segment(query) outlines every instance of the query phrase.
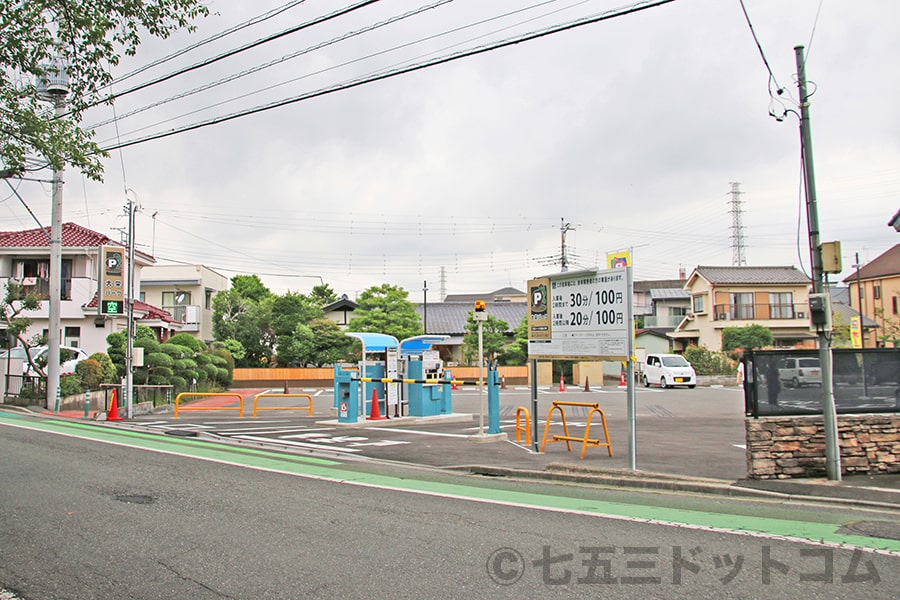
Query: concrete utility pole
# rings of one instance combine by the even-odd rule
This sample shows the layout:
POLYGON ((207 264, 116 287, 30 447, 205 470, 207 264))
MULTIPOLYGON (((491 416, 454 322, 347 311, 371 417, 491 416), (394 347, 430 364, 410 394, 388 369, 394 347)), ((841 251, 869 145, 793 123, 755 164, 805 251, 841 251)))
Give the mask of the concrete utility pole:
MULTIPOLYGON (((809 111, 809 97, 805 71, 804 46, 794 47, 797 67, 801 117, 800 124, 802 154, 804 162, 804 180, 806 192, 809 241, 813 274, 813 293, 824 295, 824 309, 830 312, 830 301, 824 281, 824 275, 817 206, 809 111)), ((817 330, 822 384, 824 429, 825 437, 826 470, 828 479, 840 481, 842 477, 836 410, 833 389, 832 355, 830 343, 830 317, 826 326, 817 325, 817 330)))
MULTIPOLYGON (((61 369, 60 361, 61 329, 62 243, 62 212, 64 164, 54 170, 51 206, 51 227, 49 245, 49 285, 47 375, 47 408, 53 407, 54 412, 59 412, 60 396, 59 388, 61 369)), ((65 99, 69 89, 64 58, 56 57, 52 64, 46 65, 46 76, 38 78, 36 85, 43 98, 54 103, 55 118, 63 118, 65 111, 65 99)))

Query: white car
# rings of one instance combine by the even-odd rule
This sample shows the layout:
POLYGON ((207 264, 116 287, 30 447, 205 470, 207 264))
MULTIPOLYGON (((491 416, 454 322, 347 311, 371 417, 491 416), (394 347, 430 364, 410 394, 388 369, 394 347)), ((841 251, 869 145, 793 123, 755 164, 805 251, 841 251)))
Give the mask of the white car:
POLYGON ((779 380, 786 386, 797 388, 807 385, 814 385, 821 386, 822 381, 820 363, 818 358, 810 357, 790 357, 782 360, 778 367, 779 380))
MULTIPOLYGON (((88 354, 83 349, 70 346, 60 346, 60 353, 63 354, 67 350, 71 358, 61 363, 60 374, 74 373, 76 365, 83 360, 88 358, 88 354)), ((45 359, 46 355, 49 350, 49 346, 37 346, 29 349, 29 353, 36 364, 41 359, 45 359)), ((26 375, 37 375, 25 358, 23 364, 23 373, 26 375)), ((44 372, 48 371, 45 365, 44 372)))
POLYGON ((652 384, 658 384, 664 388, 678 385, 682 385, 692 388, 696 388, 696 374, 690 363, 682 355, 668 354, 648 354, 644 362, 642 379, 644 387, 648 387, 652 384))

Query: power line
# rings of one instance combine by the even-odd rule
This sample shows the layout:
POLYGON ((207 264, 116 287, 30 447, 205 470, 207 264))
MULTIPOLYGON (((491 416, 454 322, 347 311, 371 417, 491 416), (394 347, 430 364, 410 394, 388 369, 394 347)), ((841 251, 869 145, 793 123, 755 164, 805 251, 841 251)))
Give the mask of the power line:
POLYGON ((614 9, 595 15, 564 23, 481 46, 436 58, 432 60, 382 72, 331 86, 296 96, 166 131, 105 147, 104 151, 109 151, 167 137, 244 117, 318 97, 387 79, 507 47, 580 27, 631 14, 673 2, 675 0, 646 0, 624 8, 614 9))
POLYGON ((153 61, 119 77, 114 79, 109 85, 112 86, 152 68, 158 66, 212 42, 224 38, 231 34, 269 19, 294 7, 306 1, 304 0, 295 0, 264 13, 186 47, 182 49, 153 61))
POLYGON ((89 126, 88 129, 92 129, 112 123, 117 118, 121 120, 173 101, 185 98, 200 92, 228 83, 312 52, 411 17, 451 2, 454 0, 439 0, 433 3, 368 26, 358 30, 349 32, 329 40, 250 68, 221 79, 203 85, 135 109, 124 114, 89 126))
POLYGON ((88 105, 86 108, 110 101, 195 70, 215 63, 251 49, 316 25, 350 13, 354 11, 380 1, 381 0, 363 0, 356 3, 279 32, 254 41, 210 58, 177 70, 111 95, 88 105))

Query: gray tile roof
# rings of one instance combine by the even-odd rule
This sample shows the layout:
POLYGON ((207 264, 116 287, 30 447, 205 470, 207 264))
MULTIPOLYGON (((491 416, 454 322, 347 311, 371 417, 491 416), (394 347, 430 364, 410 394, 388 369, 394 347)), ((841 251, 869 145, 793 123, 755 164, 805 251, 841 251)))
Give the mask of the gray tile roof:
POLYGON ((687 280, 677 279, 672 280, 655 280, 633 281, 633 288, 634 292, 644 293, 649 292, 654 289, 676 289, 683 288, 687 280))
POLYGON ((477 300, 493 301, 499 298, 505 299, 511 296, 515 297, 520 296, 524 296, 525 292, 512 287, 505 287, 492 292, 465 294, 449 294, 444 298, 444 302, 473 302, 477 300))
POLYGON ((792 284, 796 285, 811 284, 810 278, 792 266, 748 267, 697 266, 694 272, 711 283, 716 284, 752 285, 757 284, 792 284))
MULTIPOLYGON (((442 303, 428 303, 427 310, 427 333, 434 334, 461 335, 465 333, 465 326, 468 318, 468 314, 474 310, 473 302, 444 302, 442 303)), ((528 304, 519 302, 486 302, 486 311, 488 315, 505 321, 509 327, 507 333, 512 333, 527 313, 528 304)), ((423 305, 419 303, 416 307, 417 312, 424 321, 423 305)))
POLYGON ((689 291, 682 288, 672 289, 657 289, 655 288, 650 290, 650 296, 654 301, 659 300, 689 300, 691 296, 689 291))

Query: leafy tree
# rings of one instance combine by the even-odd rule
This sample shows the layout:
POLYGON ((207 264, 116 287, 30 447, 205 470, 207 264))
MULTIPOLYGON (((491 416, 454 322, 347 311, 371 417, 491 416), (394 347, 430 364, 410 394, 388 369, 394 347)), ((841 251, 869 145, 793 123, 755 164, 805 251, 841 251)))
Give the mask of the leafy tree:
POLYGON ((900 346, 900 319, 887 317, 883 308, 877 308, 874 312, 877 319, 882 320, 881 331, 877 336, 878 341, 882 343, 885 347, 889 344, 896 348, 900 346))
POLYGON ((165 343, 179 345, 190 349, 195 352, 203 352, 207 350, 206 344, 200 340, 187 333, 179 333, 170 337, 165 343))
MULTIPOLYGON (((485 360, 490 361, 497 357, 507 343, 508 338, 506 333, 509 329, 508 323, 489 314, 487 320, 483 322, 482 333, 482 344, 485 360)), ((463 337, 464 349, 468 362, 478 364, 478 323, 474 318, 474 311, 470 311, 465 328, 466 332, 463 337)))
POLYGON ((499 359, 502 364, 507 365, 522 365, 526 363, 528 355, 528 317, 526 314, 514 330, 514 340, 504 345, 500 352, 499 359))
POLYGON ((722 336, 722 347, 725 352, 729 352, 738 349, 755 349, 773 346, 774 339, 770 329, 762 325, 756 324, 752 324, 744 327, 728 327, 723 329, 722 336))
POLYGON ((41 308, 41 298, 34 292, 26 293, 25 287, 11 280, 7 280, 5 293, 0 303, 0 315, 7 331, 7 336, 18 340, 20 346, 26 347, 25 359, 36 372, 44 374, 40 366, 34 363, 30 354, 27 349, 41 343, 42 339, 26 339, 25 335, 33 320, 24 314, 41 308))
POLYGON ((232 338, 221 341, 213 342, 212 347, 213 350, 223 351, 227 354, 231 361, 231 367, 234 368, 234 361, 243 359, 246 354, 242 344, 237 340, 232 338))
POLYGON ((271 291, 265 286, 257 275, 235 275, 231 280, 231 286, 229 291, 236 293, 240 297, 249 299, 259 303, 272 295, 271 291))
POLYGON ((134 55, 143 35, 165 38, 179 29, 193 30, 192 21, 209 13, 203 0, 96 0, 89 2, 59 2, 48 0, 31 0, 26 2, 5 2, 0 17, 0 62, 4 67, 0 73, 0 162, 16 171, 24 171, 27 155, 36 154, 47 159, 55 169, 69 162, 91 179, 102 180, 102 158, 106 155, 92 139, 93 133, 77 126, 85 109, 94 104, 108 101, 108 86, 113 78, 110 66, 117 65, 123 55, 134 55), (40 97, 34 82, 39 77, 47 77, 48 71, 45 65, 60 53, 64 58, 69 79, 69 93, 66 99, 67 118, 52 119, 47 116, 48 106, 40 97))
POLYGON ((408 300, 408 292, 402 288, 388 284, 383 284, 379 286, 373 286, 364 291, 357 300, 358 307, 353 318, 348 325, 348 331, 380 333, 391 335, 400 340, 419 335, 423 332, 421 321, 413 303, 408 300))
POLYGON ((307 324, 299 324, 292 339, 292 348, 297 357, 296 362, 300 365, 312 364, 319 367, 345 360, 350 360, 359 353, 355 350, 356 340, 346 336, 337 324, 328 319, 320 318, 311 321, 307 324))
POLYGON ((328 284, 324 284, 320 285, 314 286, 309 295, 309 297, 313 303, 321 308, 338 300, 338 298, 336 294, 328 284))

